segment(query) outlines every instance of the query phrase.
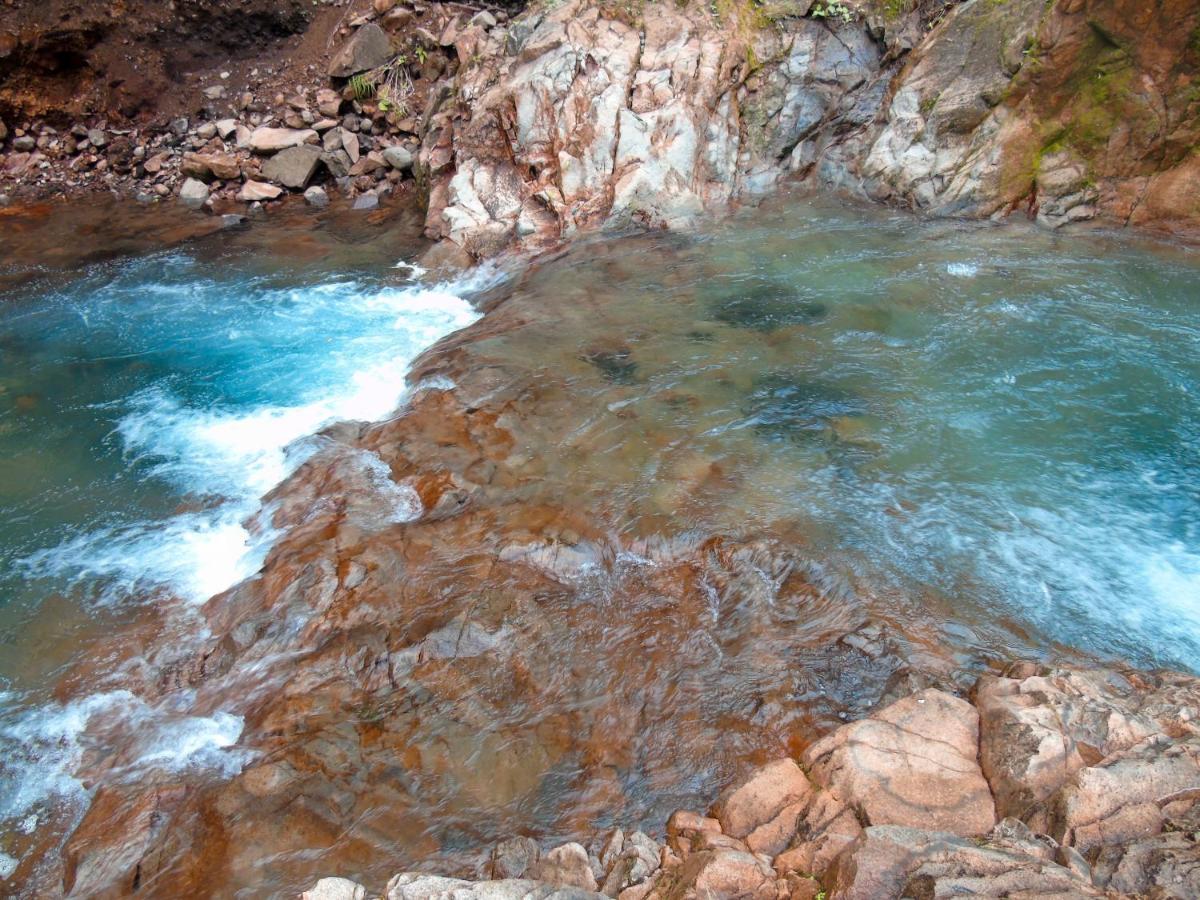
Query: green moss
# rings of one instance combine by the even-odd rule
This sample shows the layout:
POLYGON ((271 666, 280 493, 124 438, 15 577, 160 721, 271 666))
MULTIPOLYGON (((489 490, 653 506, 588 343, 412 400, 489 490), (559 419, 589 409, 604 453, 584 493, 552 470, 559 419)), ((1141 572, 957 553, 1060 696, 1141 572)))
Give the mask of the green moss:
POLYGON ((917 0, 871 0, 870 4, 873 11, 887 21, 894 21, 913 10, 917 4, 917 0))

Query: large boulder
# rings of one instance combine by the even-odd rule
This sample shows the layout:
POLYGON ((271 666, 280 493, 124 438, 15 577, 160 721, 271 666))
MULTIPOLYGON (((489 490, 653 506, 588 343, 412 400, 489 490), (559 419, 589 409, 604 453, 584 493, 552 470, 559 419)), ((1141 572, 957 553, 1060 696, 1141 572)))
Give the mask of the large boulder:
POLYGON ((346 78, 381 66, 389 62, 393 57, 390 40, 382 28, 373 23, 368 23, 357 30, 336 53, 329 67, 329 75, 336 78, 346 78))
POLYGON ((300 894, 300 900, 366 900, 366 889, 361 885, 348 879, 337 877, 328 877, 320 879, 311 889, 300 894))
POLYGON ((260 202, 278 199, 284 191, 279 187, 265 182, 255 181, 246 181, 236 197, 240 200, 246 202, 260 202))
POLYGON ((296 190, 305 189, 321 161, 322 151, 319 147, 311 145, 302 145, 288 148, 279 152, 264 163, 262 167, 262 174, 266 179, 296 190))
POLYGON ((567 843, 550 851, 540 858, 533 866, 530 873, 534 879, 555 885, 578 888, 591 892, 597 891, 598 887, 586 849, 578 843, 567 843))
POLYGON ((339 117, 342 100, 341 96, 336 91, 326 88, 322 88, 317 91, 316 96, 316 103, 318 112, 323 116, 327 118, 335 118, 339 117))
POLYGON ((193 178, 187 178, 182 185, 179 196, 180 203, 195 210, 203 207, 208 200, 210 192, 208 186, 203 182, 193 178))
POLYGON ((1102 846, 1127 843, 1161 833, 1167 820, 1166 808, 1172 806, 1181 811, 1194 807, 1200 797, 1200 740, 1176 744, 1161 738, 1106 759, 1101 764, 1080 769, 1049 802, 1044 811, 1030 818, 1031 824, 1062 843, 1073 846, 1085 854, 1102 846))
POLYGON ((527 837, 514 837, 499 842, 494 848, 490 859, 489 874, 492 879, 520 879, 527 874, 540 857, 540 848, 537 842, 527 837))
POLYGON ((189 152, 184 154, 179 170, 185 175, 202 180, 208 180, 214 178, 222 180, 230 180, 238 178, 241 173, 240 165, 237 158, 232 154, 218 152, 205 154, 189 152))
POLYGON ((692 853, 679 865, 664 872, 644 896, 649 900, 683 900, 687 898, 738 898, 742 900, 775 900, 777 893, 775 872, 764 861, 743 849, 720 847, 692 853))
POLYGON ((904 897, 939 898, 957 896, 1051 898, 1058 900, 1080 900, 1104 896, 1087 878, 1049 860, 1013 848, 1001 839, 985 842, 970 841, 953 834, 896 826, 871 826, 840 857, 825 883, 839 900, 893 900, 904 897))
POLYGON ((966 836, 988 833, 997 820, 992 795, 977 761, 979 718, 973 705, 937 689, 927 689, 893 703, 861 721, 846 725, 811 746, 803 756, 813 780, 837 794, 857 813, 863 824, 923 827, 966 836))
POLYGON ((1192 822, 1191 833, 1176 831, 1137 840, 1125 845, 1108 846, 1098 854, 1094 867, 1095 882, 1122 896, 1154 897, 1175 900, 1193 900, 1200 895, 1200 850, 1195 839, 1196 822, 1192 822))
POLYGON ((602 894, 573 887, 565 887, 527 880, 504 880, 473 882, 465 880, 418 873, 405 873, 390 879, 385 892, 385 900, 502 900, 608 900, 602 894))
POLYGON ((1163 674, 1153 682, 1140 675, 1127 675, 1110 669, 1052 669, 1026 668, 1004 677, 985 675, 979 680, 974 693, 981 720, 980 762, 995 795, 998 815, 1024 817, 1050 798, 1078 771, 1156 736, 1166 737, 1168 733, 1196 733, 1200 723, 1200 688, 1193 679, 1163 674))
POLYGON ((626 836, 619 828, 610 835, 599 857, 600 867, 604 874, 600 890, 609 897, 617 897, 625 889, 644 883, 660 866, 661 846, 640 830, 626 836))
POLYGON ((758 770, 747 780, 724 794, 714 807, 713 814, 720 823, 724 833, 739 839, 745 839, 758 829, 774 820, 790 806, 804 807, 812 789, 808 779, 795 761, 783 758, 758 770))

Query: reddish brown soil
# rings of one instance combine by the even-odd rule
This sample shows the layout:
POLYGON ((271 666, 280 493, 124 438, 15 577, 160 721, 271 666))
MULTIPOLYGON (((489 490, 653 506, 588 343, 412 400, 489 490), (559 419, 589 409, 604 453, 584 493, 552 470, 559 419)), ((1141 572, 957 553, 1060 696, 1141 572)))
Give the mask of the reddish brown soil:
POLYGON ((317 55, 312 44, 327 36, 345 11, 333 6, 315 7, 300 0, 248 0, 243 4, 220 0, 182 0, 172 3, 72 0, 11 0, 0 27, 0 117, 46 116, 72 120, 90 116, 117 116, 144 120, 156 115, 196 113, 202 100, 198 85, 208 71, 285 64, 287 68, 306 67, 317 55))

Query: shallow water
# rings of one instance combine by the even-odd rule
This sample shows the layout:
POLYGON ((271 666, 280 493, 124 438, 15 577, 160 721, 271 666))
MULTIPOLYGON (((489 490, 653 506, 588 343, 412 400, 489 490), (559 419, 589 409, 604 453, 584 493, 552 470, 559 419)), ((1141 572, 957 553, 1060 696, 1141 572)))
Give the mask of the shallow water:
POLYGON ((532 325, 506 340, 512 357, 534 356, 553 372, 592 369, 603 376, 597 400, 628 415, 626 422, 581 421, 596 450, 572 462, 559 476, 599 495, 625 498, 638 512, 633 529, 689 519, 706 530, 750 532, 787 523, 809 539, 812 552, 878 593, 943 597, 947 614, 978 622, 1004 618, 1038 634, 1034 646, 1054 641, 1096 654, 1195 670, 1200 663, 1200 509, 1195 475, 1200 447, 1198 257, 1193 251, 1112 237, 1059 236, 1028 228, 922 222, 874 210, 777 204, 688 241, 635 239, 593 261, 576 251, 569 268, 541 273, 534 283, 544 302, 560 304, 553 330, 532 325), (733 490, 677 497, 686 471, 718 467, 733 490))
POLYGON ((104 741, 87 730, 131 728, 142 732, 135 766, 240 768, 240 755, 230 748, 241 732, 241 718, 226 712, 203 717, 149 706, 122 688, 66 697, 55 696, 56 677, 82 661, 99 636, 153 616, 156 605, 198 604, 258 570, 273 536, 259 512, 259 499, 312 452, 307 439, 321 427, 345 419, 380 419, 398 406, 409 362, 438 337, 472 322, 478 315, 452 288, 419 283, 410 261, 422 247, 413 215, 396 213, 388 224, 294 215, 252 230, 212 234, 164 250, 189 232, 162 236, 163 212, 132 210, 150 221, 105 234, 108 204, 35 221, 38 241, 102 238, 82 256, 117 257, 89 265, 32 265, 25 231, 10 233, 5 277, 17 284, 0 297, 0 788, 0 818, 26 832, 83 796, 74 772, 87 753, 103 752, 104 741))
MULTIPOLYGON (((771 717, 734 708, 767 690, 775 666, 820 666, 768 632, 772 626, 832 633, 853 628, 869 605, 899 622, 932 622, 948 653, 973 666, 992 655, 1079 652, 1200 670, 1200 516, 1196 485, 1200 257, 1190 250, 1114 237, 1059 236, 1027 228, 938 223, 830 202, 787 198, 687 237, 658 235, 590 240, 524 274, 467 348, 472 369, 493 368, 532 398, 519 419, 523 473, 505 501, 608 527, 616 555, 602 553, 559 616, 571 634, 553 637, 557 666, 596 675, 576 706, 614 691, 604 654, 635 647, 659 664, 637 677, 671 700, 641 735, 616 734, 646 757, 705 715, 718 733, 771 717), (799 548, 824 591, 823 605, 753 621, 712 595, 712 632, 682 634, 651 588, 640 588, 635 640, 604 609, 650 561, 627 548, 697 543, 714 535, 749 541, 771 535, 799 548), (663 661, 662 653, 696 659, 694 677, 663 661)), ((121 778, 149 768, 200 768, 219 780, 247 763, 241 709, 195 708, 188 693, 149 703, 118 684, 63 687, 59 680, 114 628, 135 629, 165 607, 188 609, 258 570, 274 536, 257 501, 314 450, 309 434, 338 418, 382 419, 400 402, 406 369, 421 350, 478 317, 467 301, 490 277, 432 286, 406 265, 421 249, 412 228, 324 220, 269 223, 118 261, 21 278, 0 303, 0 725, 0 814, 7 832, 0 849, 16 859, 58 808, 86 794, 76 774, 88 759, 116 752, 121 778)), ((493 814, 507 826, 571 835, 570 812, 602 805, 578 796, 537 735, 513 781, 541 786, 493 814)), ((624 778, 634 813, 656 826, 673 803, 702 802, 731 764, 687 757, 624 778)), ((441 769, 501 765, 507 738, 428 711, 419 724, 453 747, 441 769)), ((521 735, 553 715, 517 705, 502 720, 521 735)), ((434 851, 416 839, 395 853, 406 864, 434 851)), ((437 846, 471 843, 442 822, 437 846)), ((768 705, 805 701, 791 682, 768 705)), ((731 759, 760 750, 747 729, 731 759)), ((430 578, 452 579, 455 560, 440 559, 430 578)), ((821 674, 805 690, 839 693, 821 674)))

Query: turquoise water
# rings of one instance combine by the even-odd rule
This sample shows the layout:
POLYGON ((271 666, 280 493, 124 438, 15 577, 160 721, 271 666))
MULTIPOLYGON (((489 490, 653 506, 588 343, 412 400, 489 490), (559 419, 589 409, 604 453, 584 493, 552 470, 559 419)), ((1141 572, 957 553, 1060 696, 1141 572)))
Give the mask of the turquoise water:
POLYGON ((129 624, 157 604, 196 605, 257 571, 273 536, 259 513, 259 499, 309 455, 316 430, 340 420, 377 420, 395 409, 404 391, 407 366, 420 350, 477 318, 462 287, 424 283, 407 260, 415 256, 414 242, 318 253, 310 260, 285 256, 264 265, 259 246, 243 238, 219 236, 191 245, 88 267, 73 277, 57 274, 11 289, 0 301, 0 821, 33 829, 52 805, 82 796, 72 770, 101 740, 83 735, 91 719, 144 732, 139 758, 146 764, 236 769, 240 758, 226 751, 242 731, 239 717, 227 714, 197 718, 179 709, 161 710, 97 680, 95 693, 64 699, 52 695, 56 680, 111 628, 129 624))
MULTIPOLYGON (((935 608, 947 638, 983 651, 1048 652, 1053 646, 1200 671, 1200 255, 1185 249, 1124 238, 1051 235, 1034 229, 925 222, 885 212, 795 201, 745 213, 687 238, 653 236, 584 243, 522 284, 527 321, 485 348, 573 398, 547 421, 543 489, 557 502, 625 512, 629 533, 802 533, 809 553, 862 592, 935 608), (724 487, 711 491, 688 473, 720 469, 724 487)), ((314 431, 342 419, 380 419, 397 407, 409 364, 422 349, 479 318, 468 300, 492 275, 437 285, 412 268, 417 242, 361 237, 341 243, 284 230, 273 241, 219 234, 179 247, 21 281, 0 296, 0 815, 10 833, 36 833, 55 804, 84 795, 75 773, 83 757, 105 746, 94 722, 138 733, 133 766, 240 768, 237 714, 192 715, 185 692, 163 708, 97 682, 92 693, 53 694, 56 677, 86 657, 95 640, 158 606, 192 607, 257 571, 272 538, 258 501, 312 451, 314 431)))
POLYGON ((537 358, 549 372, 579 371, 568 389, 591 400, 569 437, 588 442, 589 452, 558 477, 633 506, 644 530, 663 524, 729 533, 798 532, 816 557, 852 577, 864 592, 933 605, 951 635, 1002 622, 1012 634, 1000 652, 1064 646, 1145 664, 1200 669, 1200 279, 1197 252, 1124 236, 1061 235, 1026 227, 924 221, 876 210, 782 201, 689 239, 647 238, 580 252, 532 282, 544 307, 556 304, 556 320, 508 339, 507 358, 537 358), (723 472, 727 493, 669 487, 699 465, 723 472))

